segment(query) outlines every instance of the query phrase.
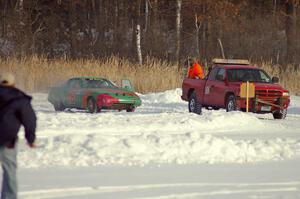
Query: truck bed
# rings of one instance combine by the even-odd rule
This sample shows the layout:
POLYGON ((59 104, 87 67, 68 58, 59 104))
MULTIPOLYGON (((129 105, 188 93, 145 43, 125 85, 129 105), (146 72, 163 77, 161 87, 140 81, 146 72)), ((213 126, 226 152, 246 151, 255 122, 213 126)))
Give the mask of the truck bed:
POLYGON ((194 79, 186 78, 183 80, 182 89, 182 93, 183 91, 181 98, 186 101, 188 101, 190 96, 192 93, 192 92, 196 90, 197 98, 200 102, 201 103, 203 103, 204 96, 205 90, 205 85, 207 80, 205 79, 194 79))

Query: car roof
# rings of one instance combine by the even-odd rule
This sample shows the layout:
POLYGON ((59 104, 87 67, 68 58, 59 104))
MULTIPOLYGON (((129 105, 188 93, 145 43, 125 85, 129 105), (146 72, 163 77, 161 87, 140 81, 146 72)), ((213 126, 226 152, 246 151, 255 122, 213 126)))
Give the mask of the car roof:
POLYGON ((87 80, 85 79, 92 80, 104 80, 106 79, 101 77, 87 76, 83 76, 79 77, 75 77, 70 79, 84 79, 87 80))
POLYGON ((227 69, 257 69, 259 68, 255 66, 245 65, 228 65, 219 64, 215 65, 215 67, 219 67, 227 69))

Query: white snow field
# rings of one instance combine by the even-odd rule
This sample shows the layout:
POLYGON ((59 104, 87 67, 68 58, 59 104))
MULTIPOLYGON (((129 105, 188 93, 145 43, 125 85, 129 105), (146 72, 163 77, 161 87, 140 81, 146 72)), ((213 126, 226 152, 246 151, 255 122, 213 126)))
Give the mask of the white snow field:
POLYGON ((24 139, 20 139, 18 160, 19 168, 19 192, 20 198, 32 199, 41 198, 71 198, 154 199, 238 198, 250 198, 300 199, 300 97, 293 96, 287 118, 283 120, 274 120, 271 114, 261 115, 250 113, 203 110, 202 116, 188 113, 187 103, 181 100, 181 88, 160 93, 140 95, 144 104, 133 113, 110 111, 92 114, 72 109, 57 113, 47 101, 47 94, 34 94, 33 104, 38 116, 38 148, 33 150, 26 146, 24 139))

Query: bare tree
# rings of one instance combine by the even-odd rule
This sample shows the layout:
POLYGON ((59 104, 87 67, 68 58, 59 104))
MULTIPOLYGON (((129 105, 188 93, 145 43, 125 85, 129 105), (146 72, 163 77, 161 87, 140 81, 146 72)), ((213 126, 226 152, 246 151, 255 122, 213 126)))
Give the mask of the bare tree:
POLYGON ((276 15, 277 9, 277 0, 273 0, 273 5, 274 3, 273 10, 273 15, 276 15))
POLYGON ((140 23, 141 19, 140 21, 141 15, 140 11, 141 5, 141 0, 137 0, 137 6, 136 10, 137 14, 136 17, 136 46, 138 61, 139 65, 142 65, 143 61, 142 57, 141 42, 141 27, 140 23))
POLYGON ((181 10, 182 0, 177 0, 176 3, 177 7, 176 12, 176 48, 175 57, 178 67, 179 65, 179 61, 180 45, 180 41, 181 25, 181 10))
MULTIPOLYGON (((249 57, 253 60, 273 60, 277 58, 279 62, 284 61, 297 63, 300 59, 299 51, 300 47, 300 31, 297 31, 300 26, 298 15, 300 0, 267 0, 263 1, 241 0, 236 1, 230 0, 135 0, 128 1, 124 0, 115 1, 107 0, 72 0, 68 1, 58 0, 51 1, 47 0, 0 0, 0 50, 5 51, 9 50, 11 55, 25 56, 35 54, 58 57, 66 53, 73 58, 88 58, 95 57, 99 58, 112 55, 118 55, 122 57, 135 58, 139 64, 143 64, 143 56, 153 56, 157 58, 170 60, 178 64, 181 56, 186 56, 192 53, 203 61, 219 55, 218 38, 222 39, 227 57, 249 57)), ((2 53, 5 57, 8 53, 2 53)))
POLYGON ((286 14, 286 22, 285 26, 287 46, 287 56, 286 58, 288 62, 291 62, 295 60, 295 58, 297 50, 297 46, 298 40, 296 36, 297 24, 297 20, 296 9, 299 3, 298 0, 287 0, 285 4, 286 14))
POLYGON ((201 25, 201 21, 199 21, 198 16, 199 15, 195 14, 195 30, 196 46, 196 53, 198 60, 200 57, 200 51, 199 36, 199 31, 201 27, 202 23, 201 25))
POLYGON ((145 21, 144 32, 146 32, 148 27, 149 12, 149 0, 145 0, 145 21))

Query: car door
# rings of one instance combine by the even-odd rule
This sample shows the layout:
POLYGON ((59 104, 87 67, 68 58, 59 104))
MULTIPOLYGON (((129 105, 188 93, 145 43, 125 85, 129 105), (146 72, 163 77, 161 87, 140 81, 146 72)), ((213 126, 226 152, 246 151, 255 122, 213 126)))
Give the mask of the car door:
POLYGON ((75 104, 76 108, 81 108, 79 109, 83 108, 83 100, 84 96, 88 89, 87 86, 87 80, 85 79, 78 79, 78 81, 75 86, 76 86, 74 90, 76 100, 75 98, 75 104))
POLYGON ((71 108, 75 108, 76 106, 76 98, 78 91, 80 88, 80 79, 76 78, 72 79, 70 79, 67 84, 65 92, 66 94, 65 101, 66 107, 71 108))
POLYGON ((226 80, 226 71, 225 69, 220 67, 221 68, 214 68, 211 72, 206 84, 205 89, 205 104, 209 106, 216 107, 223 107, 224 105, 224 99, 226 87, 225 78, 226 80))

